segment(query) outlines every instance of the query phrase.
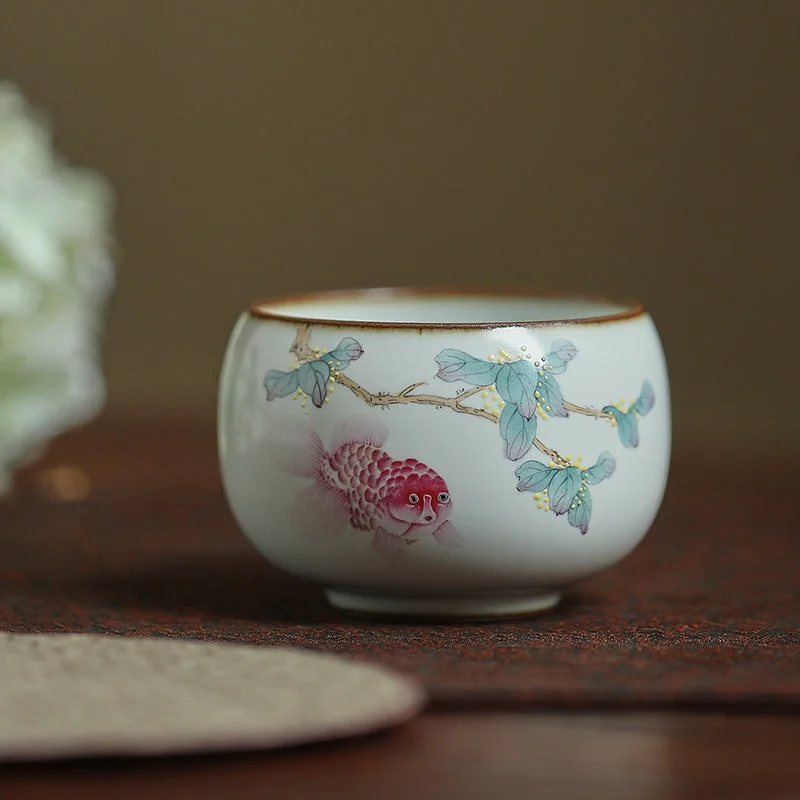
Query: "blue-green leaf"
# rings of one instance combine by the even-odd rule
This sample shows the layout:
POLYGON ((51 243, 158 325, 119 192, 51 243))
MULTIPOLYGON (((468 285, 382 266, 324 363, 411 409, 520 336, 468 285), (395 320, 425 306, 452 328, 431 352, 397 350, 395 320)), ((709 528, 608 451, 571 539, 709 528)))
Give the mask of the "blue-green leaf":
POLYGON ((528 361, 516 361, 501 366, 496 379, 497 392, 505 402, 516 405, 520 414, 526 419, 530 420, 536 413, 536 399, 535 394, 537 383, 537 372, 528 361))
POLYGON ((623 412, 614 406, 609 405, 602 408, 603 412, 607 413, 612 415, 616 421, 619 438, 624 447, 633 448, 638 447, 640 439, 638 425, 638 420, 635 414, 623 412))
POLYGON ((550 416, 567 417, 568 413, 563 404, 563 396, 559 385, 551 373, 540 369, 536 390, 539 394, 538 400, 544 412, 550 416))
POLYGON ((548 491, 550 509, 558 515, 566 513, 569 509, 581 485, 581 471, 574 467, 567 467, 562 469, 558 469, 552 477, 548 491))
POLYGON ((583 535, 587 533, 592 511, 592 501, 590 492, 587 490, 580 496, 575 498, 568 511, 568 521, 570 525, 579 529, 583 535))
POLYGON ((597 462, 592 466, 582 472, 582 477, 585 482, 589 484, 596 484, 610 477, 614 472, 616 468, 616 461, 613 455, 607 451, 604 451, 599 454, 597 462))
POLYGON ((513 404, 507 404, 503 409, 499 421, 500 433, 506 444, 506 455, 509 460, 516 461, 523 457, 530 449, 536 434, 537 420, 535 416, 530 419, 526 419, 513 404))
POLYGON ((335 349, 321 356, 320 360, 325 361, 329 366, 341 369, 346 368, 351 362, 360 358, 363 353, 363 349, 358 341, 351 337, 346 337, 339 343, 335 349))
POLYGON ((277 397, 284 397, 293 393, 298 387, 298 371, 294 370, 287 372, 276 370, 269 370, 266 374, 263 384, 266 390, 266 398, 269 402, 277 397))
POLYGON ((462 351, 453 349, 445 349, 438 354, 435 359, 440 368, 436 377, 448 382, 462 381, 475 386, 493 385, 500 368, 499 364, 493 363, 476 358, 462 351))
POLYGON ((522 492, 541 492, 548 488, 555 473, 560 470, 548 467, 544 464, 535 460, 531 460, 524 463, 514 471, 518 479, 517 491, 522 492))
POLYGON ((550 366, 548 370, 553 374, 560 374, 564 372, 568 363, 577 355, 577 348, 569 341, 565 339, 558 339, 553 342, 551 346, 551 351, 546 355, 545 363, 550 366))
POLYGON ((640 395, 631 407, 630 411, 634 412, 640 416, 645 416, 652 408, 655 403, 655 394, 652 385, 646 379, 643 383, 640 395))
POLYGON ((298 376, 300 388, 310 397, 314 406, 321 407, 327 394, 330 375, 330 365, 325 361, 319 360, 302 364, 298 371, 298 376))

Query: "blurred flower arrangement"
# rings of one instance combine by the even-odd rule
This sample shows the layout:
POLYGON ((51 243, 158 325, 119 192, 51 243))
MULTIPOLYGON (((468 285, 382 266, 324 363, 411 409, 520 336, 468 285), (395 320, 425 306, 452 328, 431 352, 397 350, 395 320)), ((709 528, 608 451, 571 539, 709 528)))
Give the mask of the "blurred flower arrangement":
POLYGON ((111 253, 112 190, 106 181, 96 173, 67 166, 53 149, 48 128, 15 86, 0 81, 0 494, 9 487, 14 468, 36 456, 49 439, 95 416, 105 401, 105 387, 98 353, 106 303, 114 285, 114 266, 111 253))

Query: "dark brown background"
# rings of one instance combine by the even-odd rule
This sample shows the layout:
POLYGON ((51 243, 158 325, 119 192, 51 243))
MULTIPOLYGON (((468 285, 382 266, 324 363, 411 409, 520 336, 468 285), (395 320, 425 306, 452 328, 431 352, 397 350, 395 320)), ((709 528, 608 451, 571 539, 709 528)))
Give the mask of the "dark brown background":
POLYGON ((362 284, 493 283, 634 295, 649 305, 661 330, 671 366, 678 438, 743 436, 768 450, 800 444, 795 399, 798 386, 792 276, 796 268, 800 47, 800 4, 793 1, 686 2, 682 0, 526 2, 278 0, 3 0, 0 4, 0 75, 15 80, 55 123, 58 147, 73 160, 102 170, 118 192, 119 284, 110 314, 106 354, 111 410, 158 407, 193 410, 211 420, 218 366, 233 319, 248 299, 269 293, 362 284))

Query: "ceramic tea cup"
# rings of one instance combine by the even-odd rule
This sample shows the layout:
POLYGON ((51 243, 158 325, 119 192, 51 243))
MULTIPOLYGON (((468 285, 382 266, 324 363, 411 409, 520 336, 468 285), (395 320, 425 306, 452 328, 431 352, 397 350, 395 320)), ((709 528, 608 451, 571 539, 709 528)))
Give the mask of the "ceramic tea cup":
POLYGON ((331 604, 345 611, 381 616, 471 618, 533 613, 555 606, 568 586, 616 563, 637 545, 651 526, 663 497, 670 459, 671 427, 668 376, 662 347, 651 316, 636 302, 579 296, 504 294, 399 289, 332 292, 260 301, 240 316, 229 342, 220 379, 218 438, 224 489, 240 528, 262 554, 283 570, 321 583, 331 604))

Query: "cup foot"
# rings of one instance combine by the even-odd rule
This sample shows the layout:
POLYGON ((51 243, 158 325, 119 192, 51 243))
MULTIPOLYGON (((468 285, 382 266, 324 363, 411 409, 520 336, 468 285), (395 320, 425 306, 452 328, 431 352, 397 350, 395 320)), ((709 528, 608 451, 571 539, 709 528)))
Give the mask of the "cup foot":
POLYGON ((551 591, 470 597, 426 597, 371 594, 343 589, 329 589, 324 592, 328 601, 334 608, 352 615, 381 618, 465 621, 486 620, 534 615, 554 608, 562 598, 561 592, 551 591))

